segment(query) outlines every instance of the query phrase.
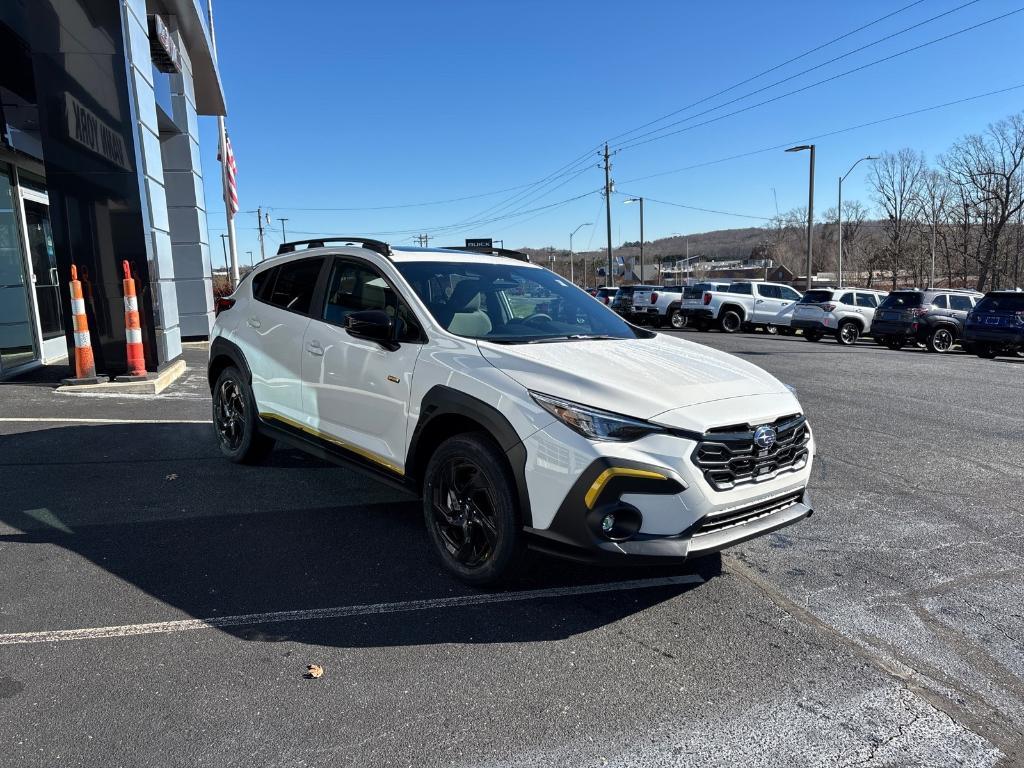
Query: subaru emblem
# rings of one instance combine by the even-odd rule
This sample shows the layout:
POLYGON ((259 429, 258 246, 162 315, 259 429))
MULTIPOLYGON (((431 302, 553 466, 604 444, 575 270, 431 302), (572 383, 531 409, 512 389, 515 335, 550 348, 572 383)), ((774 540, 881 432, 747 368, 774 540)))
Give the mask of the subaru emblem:
POLYGON ((764 450, 770 449, 776 443, 777 435, 775 429, 767 425, 762 425, 754 430, 753 441, 758 447, 764 450))

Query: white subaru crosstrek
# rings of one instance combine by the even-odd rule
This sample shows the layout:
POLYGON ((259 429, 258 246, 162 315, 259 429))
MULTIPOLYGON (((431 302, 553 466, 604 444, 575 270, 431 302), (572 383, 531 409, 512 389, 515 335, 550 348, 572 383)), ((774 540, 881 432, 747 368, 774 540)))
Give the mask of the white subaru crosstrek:
POLYGON ((801 520, 813 512, 806 490, 815 448, 805 416, 792 390, 757 366, 712 348, 634 327, 561 277, 508 251, 482 253, 453 249, 393 248, 379 241, 355 238, 288 243, 243 280, 230 298, 220 300, 210 348, 209 372, 215 431, 224 455, 237 462, 258 462, 279 441, 360 469, 419 494, 430 539, 445 566, 467 582, 483 585, 510 578, 528 546, 577 557, 657 563, 710 553, 801 520))

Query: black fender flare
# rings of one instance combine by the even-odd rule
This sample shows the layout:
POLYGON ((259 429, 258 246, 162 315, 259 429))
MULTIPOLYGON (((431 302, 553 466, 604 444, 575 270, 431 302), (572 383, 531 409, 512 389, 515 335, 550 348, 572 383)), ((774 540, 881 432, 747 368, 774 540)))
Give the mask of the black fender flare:
POLYGON ((724 313, 729 310, 735 310, 743 323, 747 321, 747 311, 743 305, 732 303, 724 303, 719 308, 718 316, 715 319, 720 321, 724 313))
POLYGON ((416 462, 421 439, 435 420, 444 416, 457 416, 470 419, 481 425, 496 442, 508 458, 517 492, 523 524, 527 526, 533 525, 526 475, 527 451, 522 439, 509 421, 498 409, 468 394, 444 385, 434 385, 425 395, 421 401, 419 418, 410 440, 406 463, 406 474, 418 476, 425 468, 425 460, 420 467, 416 462))
POLYGON ((211 391, 216 383, 216 379, 223 367, 216 364, 218 358, 226 358, 243 373, 247 382, 251 384, 253 378, 245 357, 241 350, 237 345, 221 336, 217 336, 213 341, 210 347, 208 373, 208 381, 211 391))
POLYGON ((670 303, 665 313, 665 317, 671 316, 672 313, 681 309, 681 301, 675 301, 670 303))

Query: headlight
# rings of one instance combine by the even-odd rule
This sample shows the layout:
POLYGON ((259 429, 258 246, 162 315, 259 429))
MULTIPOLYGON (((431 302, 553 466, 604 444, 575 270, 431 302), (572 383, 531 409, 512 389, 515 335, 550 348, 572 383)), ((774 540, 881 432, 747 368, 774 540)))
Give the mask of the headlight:
POLYGON ((583 436, 593 440, 620 441, 631 441, 647 435, 664 431, 659 427, 648 422, 585 406, 531 391, 530 394, 536 403, 564 424, 583 436))

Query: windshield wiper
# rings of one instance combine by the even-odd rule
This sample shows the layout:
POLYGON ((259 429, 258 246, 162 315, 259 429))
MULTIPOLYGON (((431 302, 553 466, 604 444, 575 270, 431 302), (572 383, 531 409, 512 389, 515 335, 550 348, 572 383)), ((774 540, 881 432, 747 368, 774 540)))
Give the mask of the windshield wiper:
POLYGON ((566 334, 564 335, 539 337, 527 343, 540 343, 558 341, 602 340, 615 340, 623 337, 602 334, 566 334))

